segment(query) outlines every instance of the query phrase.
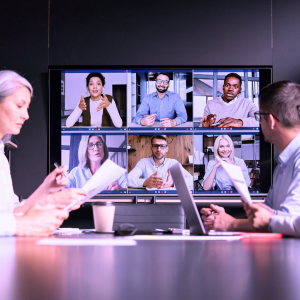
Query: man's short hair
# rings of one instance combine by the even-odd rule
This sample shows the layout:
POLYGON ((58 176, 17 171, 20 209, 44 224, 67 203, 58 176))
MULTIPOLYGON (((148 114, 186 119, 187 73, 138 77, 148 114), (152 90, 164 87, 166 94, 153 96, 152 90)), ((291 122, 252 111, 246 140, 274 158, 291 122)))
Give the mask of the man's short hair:
POLYGON ((230 73, 226 75, 224 81, 225 84, 226 79, 230 77, 235 77, 233 78, 239 79, 240 83, 240 88, 242 85, 242 80, 241 76, 236 73, 230 73))
POLYGON ((156 139, 161 139, 166 141, 168 145, 167 136, 165 135, 154 135, 153 137, 152 135, 151 142, 151 146, 153 144, 153 140, 156 139))
POLYGON ((158 72, 154 75, 155 81, 159 75, 164 75, 168 77, 170 82, 171 78, 171 74, 168 72, 158 72))
POLYGON ((269 85, 262 89, 259 95, 259 100, 260 108, 265 112, 272 114, 278 118, 280 123, 285 127, 289 128, 296 127, 300 127, 300 121, 298 113, 297 106, 300 105, 300 85, 289 81, 280 81, 269 85))

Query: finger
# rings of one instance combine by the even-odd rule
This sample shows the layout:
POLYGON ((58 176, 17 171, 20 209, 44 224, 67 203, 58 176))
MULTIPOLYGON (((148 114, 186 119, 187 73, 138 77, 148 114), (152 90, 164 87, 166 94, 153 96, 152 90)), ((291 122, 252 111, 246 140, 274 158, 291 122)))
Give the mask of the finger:
POLYGON ((107 190, 111 190, 112 188, 112 184, 111 184, 105 189, 107 190))
POLYGON ((217 205, 212 204, 210 205, 213 210, 218 213, 223 212, 224 212, 224 208, 217 205))
POLYGON ((206 216, 207 215, 211 215, 212 209, 210 208, 203 208, 200 210, 201 214, 202 214, 206 216))

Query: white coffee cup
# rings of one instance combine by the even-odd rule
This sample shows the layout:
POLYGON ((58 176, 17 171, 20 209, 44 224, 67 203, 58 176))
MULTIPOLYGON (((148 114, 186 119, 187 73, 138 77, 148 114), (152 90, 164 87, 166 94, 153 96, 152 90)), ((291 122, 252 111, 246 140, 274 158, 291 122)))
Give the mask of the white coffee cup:
POLYGON ((112 232, 114 218, 115 208, 114 204, 111 202, 94 202, 92 205, 93 209, 94 223, 96 232, 112 232))

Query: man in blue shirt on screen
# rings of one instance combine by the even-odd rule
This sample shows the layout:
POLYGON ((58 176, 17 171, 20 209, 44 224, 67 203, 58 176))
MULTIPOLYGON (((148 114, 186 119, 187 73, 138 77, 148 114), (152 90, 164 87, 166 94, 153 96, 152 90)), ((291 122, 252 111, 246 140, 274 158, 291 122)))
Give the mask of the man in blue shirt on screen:
MULTIPOLYGON (((260 104, 260 111, 255 114, 255 118, 260 122, 265 141, 273 144, 277 147, 279 154, 273 176, 273 184, 270 188, 268 195, 264 203, 260 205, 268 210, 272 210, 273 215, 283 216, 294 215, 300 216, 300 121, 297 108, 300 104, 300 85, 287 81, 280 81, 267 86, 261 92, 259 96, 260 104)), ((257 229, 253 225, 253 220, 249 219, 236 219, 225 213, 224 208, 212 204, 210 208, 204 208, 200 211, 203 214, 204 224, 208 230, 211 229, 222 231, 254 231, 257 229), (213 215, 212 210, 215 212, 213 215)), ((270 231, 276 230, 276 222, 281 220, 275 218, 274 222, 270 222, 270 231)))
POLYGON ((156 79, 155 85, 157 91, 150 94, 146 95, 142 101, 141 105, 138 110, 135 119, 135 123, 145 126, 150 126, 154 124, 154 122, 159 122, 164 127, 173 127, 181 124, 187 122, 187 113, 182 99, 179 94, 172 92, 168 91, 169 86, 170 82, 170 75, 167 73, 158 73, 156 79))

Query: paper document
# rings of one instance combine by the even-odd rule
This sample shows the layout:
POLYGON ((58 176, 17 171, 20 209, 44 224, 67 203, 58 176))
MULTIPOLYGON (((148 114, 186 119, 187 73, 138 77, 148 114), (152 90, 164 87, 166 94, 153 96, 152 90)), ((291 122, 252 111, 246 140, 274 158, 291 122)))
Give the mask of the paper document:
POLYGON ((238 166, 233 165, 221 160, 222 159, 218 158, 218 161, 220 161, 222 166, 230 178, 234 185, 236 189, 239 193, 244 201, 248 204, 251 204, 252 202, 247 185, 246 184, 241 168, 238 166))
POLYGON ((88 200, 94 196, 107 188, 111 183, 115 181, 122 175, 127 171, 123 168, 119 166, 113 162, 109 159, 108 158, 95 173, 92 177, 83 187, 83 189, 87 191, 88 193, 83 202, 87 201, 88 200))

